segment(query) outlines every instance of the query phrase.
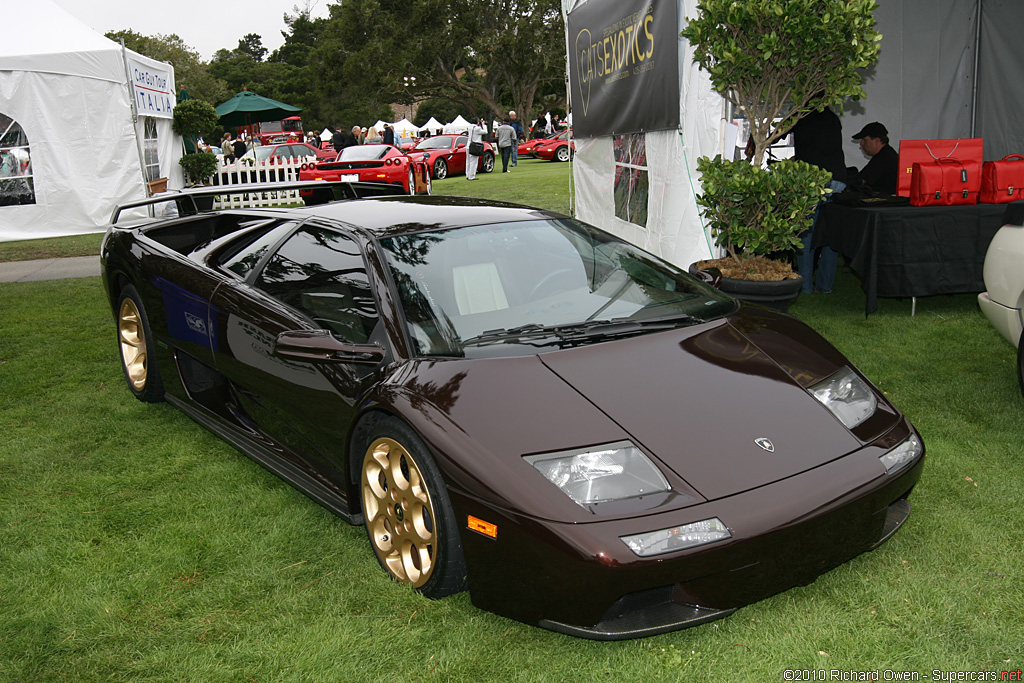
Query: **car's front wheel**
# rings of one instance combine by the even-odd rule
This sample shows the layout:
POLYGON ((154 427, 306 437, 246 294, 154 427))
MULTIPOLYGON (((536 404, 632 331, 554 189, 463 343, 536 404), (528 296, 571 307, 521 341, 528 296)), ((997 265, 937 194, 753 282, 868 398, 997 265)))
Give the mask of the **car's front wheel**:
POLYGON ((435 162, 433 168, 433 175, 435 179, 441 180, 446 178, 448 174, 448 165, 444 158, 438 158, 435 162))
POLYGON ((1021 337, 1018 342, 1017 365, 1017 371, 1019 384, 1023 395, 1024 395, 1024 333, 1023 331, 1021 337))
POLYGON ((563 145, 558 148, 555 153, 555 159, 560 162, 565 162, 569 160, 570 156, 570 151, 568 145, 563 145))
POLYGON ((429 598, 437 599, 466 589, 466 569, 459 532, 443 480, 425 445, 407 424, 389 416, 378 422, 370 432, 364 453, 360 478, 361 499, 367 532, 374 551, 381 565, 393 579, 413 587, 429 598))
POLYGON ((138 292, 132 285, 128 285, 121 292, 118 303, 117 332, 119 353, 126 382, 135 397, 144 402, 159 402, 163 400, 164 392, 154 353, 153 339, 146 312, 138 292))
POLYGON ((417 194, 416 189, 416 183, 415 172, 411 164, 408 168, 408 174, 407 181, 408 179, 407 190, 408 194, 413 196, 417 194))
POLYGON ((480 170, 485 173, 489 173, 493 171, 495 166, 495 158, 493 153, 487 152, 482 157, 480 163, 480 170))

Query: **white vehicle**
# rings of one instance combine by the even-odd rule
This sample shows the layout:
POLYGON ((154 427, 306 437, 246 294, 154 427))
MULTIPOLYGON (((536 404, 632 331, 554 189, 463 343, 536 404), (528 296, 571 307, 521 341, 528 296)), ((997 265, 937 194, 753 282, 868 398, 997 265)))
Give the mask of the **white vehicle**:
POLYGON ((1024 202, 1011 205, 1007 211, 1005 224, 995 235, 987 251, 983 271, 984 280, 987 290, 977 296, 981 309, 993 325, 1009 342, 1017 347, 1017 373, 1021 389, 1024 394, 1024 202))

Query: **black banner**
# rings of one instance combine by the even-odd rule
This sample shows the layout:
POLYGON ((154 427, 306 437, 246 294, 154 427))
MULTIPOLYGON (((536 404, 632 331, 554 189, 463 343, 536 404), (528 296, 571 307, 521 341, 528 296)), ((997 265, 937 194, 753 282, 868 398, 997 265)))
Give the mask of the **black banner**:
POLYGON ((679 124, 678 22, 677 0, 589 0, 568 14, 570 88, 574 136, 591 137, 677 128, 679 124))

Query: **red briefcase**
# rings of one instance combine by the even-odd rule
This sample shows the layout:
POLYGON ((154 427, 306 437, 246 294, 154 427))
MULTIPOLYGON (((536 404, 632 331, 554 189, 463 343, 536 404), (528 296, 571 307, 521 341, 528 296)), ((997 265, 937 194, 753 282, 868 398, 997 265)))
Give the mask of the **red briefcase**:
POLYGON ((1005 156, 1002 160, 985 162, 982 169, 981 189, 978 200, 983 203, 999 204, 1012 202, 1024 198, 1024 155, 1015 154, 1005 156))
POLYGON ((981 182, 980 172, 982 163, 972 160, 962 160, 950 158, 939 158, 932 162, 913 163, 910 193, 910 203, 914 206, 956 205, 977 203, 981 182))

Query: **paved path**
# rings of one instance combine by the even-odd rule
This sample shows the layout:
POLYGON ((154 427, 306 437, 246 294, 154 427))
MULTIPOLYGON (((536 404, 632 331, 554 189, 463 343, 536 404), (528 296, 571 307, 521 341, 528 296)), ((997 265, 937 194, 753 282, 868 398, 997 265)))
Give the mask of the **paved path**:
POLYGON ((100 272, 99 256, 64 258, 8 262, 0 263, 0 282, 21 282, 99 276, 100 272))

